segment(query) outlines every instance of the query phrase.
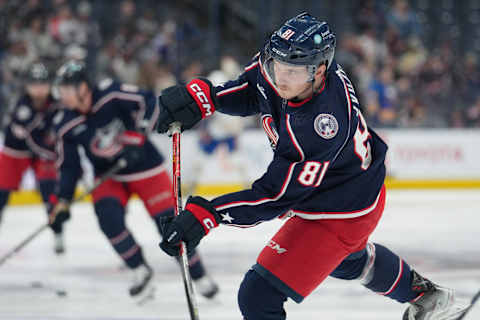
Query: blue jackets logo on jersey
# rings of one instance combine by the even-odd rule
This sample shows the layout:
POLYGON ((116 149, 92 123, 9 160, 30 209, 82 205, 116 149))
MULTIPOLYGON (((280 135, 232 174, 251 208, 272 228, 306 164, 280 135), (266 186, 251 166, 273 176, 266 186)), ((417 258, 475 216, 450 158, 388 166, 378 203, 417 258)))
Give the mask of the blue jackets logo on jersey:
POLYGON ((28 119, 32 116, 32 113, 30 109, 25 105, 21 105, 17 110, 17 115, 18 119, 24 121, 28 119))
POLYGON ((90 145, 92 153, 99 157, 109 158, 114 156, 120 152, 122 148, 121 144, 116 141, 120 133, 124 131, 124 127, 121 121, 116 119, 104 127, 96 129, 95 134, 92 140, 90 145))
POLYGON ((330 139, 334 137, 335 137, 338 132, 339 127, 338 122, 334 116, 330 114, 328 114, 322 113, 317 116, 314 121, 314 128, 318 135, 319 134, 322 138, 326 139, 330 139))

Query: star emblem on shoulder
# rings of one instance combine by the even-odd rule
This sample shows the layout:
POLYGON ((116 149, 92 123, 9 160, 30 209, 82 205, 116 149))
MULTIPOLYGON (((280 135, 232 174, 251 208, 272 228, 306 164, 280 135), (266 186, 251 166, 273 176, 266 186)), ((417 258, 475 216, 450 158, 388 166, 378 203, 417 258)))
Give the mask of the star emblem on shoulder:
POLYGON ((220 213, 220 214, 222 218, 222 221, 227 221, 228 223, 232 223, 234 219, 234 218, 230 216, 228 212, 224 213, 226 214, 220 213))

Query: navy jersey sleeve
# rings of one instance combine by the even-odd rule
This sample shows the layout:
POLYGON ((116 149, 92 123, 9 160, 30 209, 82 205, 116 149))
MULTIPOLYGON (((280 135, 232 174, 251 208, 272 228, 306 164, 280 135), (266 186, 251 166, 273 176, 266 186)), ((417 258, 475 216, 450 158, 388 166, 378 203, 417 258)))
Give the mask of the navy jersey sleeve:
MULTIPOLYGON (((287 149, 277 151, 265 174, 253 184, 251 189, 225 195, 212 200, 214 205, 221 215, 223 223, 242 227, 255 225, 263 221, 269 220, 286 213, 296 205, 317 192, 327 171, 343 147, 349 134, 347 113, 343 110, 337 114, 337 118, 341 118, 341 129, 333 139, 327 140, 312 132, 304 132, 303 123, 297 127, 293 126, 299 118, 295 119, 295 115, 285 115, 285 120, 280 140, 289 140, 287 149)), ((311 131, 315 130, 312 124, 311 131)))
POLYGON ((97 106, 100 107, 109 99, 114 101, 117 106, 122 110, 122 115, 124 115, 124 122, 127 130, 132 130, 136 131, 149 132, 152 130, 159 115, 159 108, 157 99, 152 91, 142 90, 135 85, 114 82, 110 79, 106 79, 101 82, 98 87, 102 91, 106 93, 93 107, 93 112, 95 112, 97 106))
POLYGON ((58 184, 56 192, 58 197, 67 200, 72 200, 74 195, 75 188, 78 180, 82 174, 79 152, 78 151, 78 144, 75 138, 74 132, 76 127, 80 125, 85 121, 85 117, 81 116, 75 117, 68 117, 71 119, 58 120, 58 118, 63 117, 63 112, 61 112, 57 115, 57 122, 60 122, 57 127, 57 135, 58 137, 56 147, 58 156, 56 164, 58 169, 59 175, 58 184))
POLYGON ((244 68, 244 72, 235 80, 228 81, 219 86, 215 87, 217 102, 217 110, 220 112, 232 115, 241 116, 247 116, 259 113, 259 108, 257 100, 257 80, 259 64, 259 55, 256 55, 248 65, 244 68))

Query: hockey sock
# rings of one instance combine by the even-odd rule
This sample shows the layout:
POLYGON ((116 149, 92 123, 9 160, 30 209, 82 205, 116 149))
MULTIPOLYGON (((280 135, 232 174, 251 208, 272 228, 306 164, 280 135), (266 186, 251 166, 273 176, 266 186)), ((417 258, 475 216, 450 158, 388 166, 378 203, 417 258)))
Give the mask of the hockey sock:
POLYGON ((95 203, 95 212, 96 212, 100 227, 103 232, 109 240, 112 246, 117 253, 131 269, 145 263, 141 248, 137 243, 125 225, 125 212, 123 207, 117 199, 111 198, 104 198, 95 203))
MULTIPOLYGON (((188 254, 188 258, 189 270, 191 276, 193 280, 196 280, 202 278, 206 273, 203 263, 200 256, 196 250, 194 250, 194 251, 188 254)), ((181 264, 181 257, 176 257, 177 262, 181 264)))
POLYGON ((286 320, 286 313, 283 307, 283 305, 287 298, 284 294, 275 288, 265 279, 252 269, 250 269, 246 274, 240 286, 238 294, 238 303, 242 314, 245 320, 286 320))
MULTIPOLYGON (((49 203, 49 199, 50 195, 54 193, 55 184, 55 180, 39 180, 39 190, 42 197, 44 203, 47 207, 47 208, 46 212, 48 217, 49 209, 48 207, 49 203)), ((63 224, 55 224, 54 226, 50 226, 50 227, 55 234, 59 234, 62 233, 63 229, 63 224)))
POLYGON ((39 190, 41 194, 44 203, 48 203, 50 195, 54 193, 55 185, 56 184, 55 180, 39 180, 39 190))
POLYGON ((193 280, 199 279, 205 275, 205 269, 200 256, 196 250, 195 250, 188 255, 189 269, 191 276, 193 280))
POLYGON ((9 190, 0 190, 0 220, 2 215, 3 210, 6 205, 7 204, 10 192, 9 190))
POLYGON ((374 244, 373 263, 368 273, 364 278, 370 280, 364 286, 381 295, 387 296, 402 303, 410 301, 416 298, 419 293, 412 290, 412 274, 410 266, 397 255, 382 245, 374 244))

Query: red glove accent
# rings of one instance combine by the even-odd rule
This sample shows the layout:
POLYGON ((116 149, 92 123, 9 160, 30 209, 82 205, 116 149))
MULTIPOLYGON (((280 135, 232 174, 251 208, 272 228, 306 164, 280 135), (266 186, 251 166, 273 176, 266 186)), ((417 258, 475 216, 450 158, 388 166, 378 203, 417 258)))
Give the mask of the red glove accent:
POLYGON ((218 224, 213 214, 211 213, 206 209, 196 204, 192 203, 188 203, 184 209, 190 212, 191 212, 200 223, 204 229, 206 236, 209 232, 211 228, 212 229, 218 226, 218 224))
POLYGON ((134 131, 126 130, 119 136, 118 140, 121 144, 126 145, 141 146, 145 143, 146 137, 141 133, 134 131))
POLYGON ((202 115, 202 119, 210 116, 215 112, 215 107, 211 96, 212 92, 211 93, 211 88, 208 83, 200 79, 194 79, 188 83, 186 87, 189 93, 195 101, 200 110, 202 115))

